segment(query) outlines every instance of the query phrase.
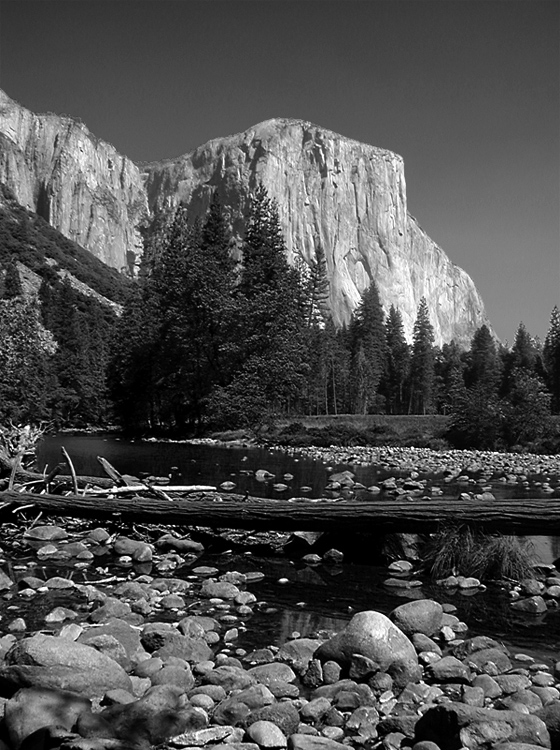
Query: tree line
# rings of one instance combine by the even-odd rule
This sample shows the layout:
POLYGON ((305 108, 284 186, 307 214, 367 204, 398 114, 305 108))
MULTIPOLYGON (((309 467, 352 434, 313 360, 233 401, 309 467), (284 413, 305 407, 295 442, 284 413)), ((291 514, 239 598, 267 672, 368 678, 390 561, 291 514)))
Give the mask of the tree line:
POLYGON ((318 246, 312 261, 289 264, 276 205, 261 184, 253 193, 243 241, 236 244, 216 194, 204 219, 193 221, 182 205, 170 215, 161 215, 146 236, 142 268, 118 319, 94 300, 86 300, 66 282, 44 277, 37 301, 22 295, 12 263, 5 267, 0 303, 0 419, 55 419, 68 424, 102 424, 113 420, 130 430, 153 433, 163 431, 185 434, 208 428, 225 429, 263 425, 275 415, 402 414, 450 414, 449 438, 457 445, 496 448, 524 445, 544 446, 550 432, 549 415, 560 412, 560 313, 555 306, 544 344, 533 338, 520 323, 512 348, 499 345, 485 325, 477 330, 467 352, 452 342, 436 348, 426 299, 419 302, 411 344, 406 341, 401 314, 394 304, 385 316, 375 281, 366 289, 348 325, 336 329, 328 310, 329 285, 324 251, 318 246))

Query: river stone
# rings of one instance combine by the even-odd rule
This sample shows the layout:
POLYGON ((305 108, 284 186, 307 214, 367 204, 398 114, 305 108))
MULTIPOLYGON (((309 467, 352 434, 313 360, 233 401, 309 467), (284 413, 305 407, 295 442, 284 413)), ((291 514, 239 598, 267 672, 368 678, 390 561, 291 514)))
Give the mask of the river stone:
POLYGON ((132 662, 137 662, 147 658, 147 654, 142 646, 138 630, 122 619, 115 618, 109 620, 101 625, 89 628, 79 636, 78 641, 85 644, 89 644, 89 641, 99 635, 109 635, 115 638, 124 648, 127 656, 132 662))
POLYGON ((535 712, 535 715, 544 721, 550 734, 551 739, 554 748, 560 746, 560 702, 556 701, 535 712))
POLYGON ((248 674, 255 678, 261 684, 267 685, 273 682, 284 682, 291 683, 296 679, 296 675, 289 665, 277 662, 260 665, 253 667, 248 670, 248 674))
POLYGON ((418 680, 421 672, 416 652, 410 640, 382 613, 374 611, 364 611, 356 614, 342 631, 324 643, 317 649, 316 656, 323 662, 331 659, 346 667, 350 665, 353 653, 363 655, 378 663, 381 670, 390 673, 397 687, 404 687, 407 682, 418 680))
POLYGON ((294 734, 289 737, 289 746, 291 750, 348 750, 348 745, 341 743, 325 737, 298 733, 300 734, 294 734))
POLYGON ((507 672, 513 667, 510 658, 502 649, 496 648, 490 648, 473 652, 462 661, 469 668, 480 673, 485 673, 495 677, 500 674, 507 672))
POLYGON ((542 596, 536 595, 538 596, 532 596, 527 598, 512 602, 510 606, 514 609, 531 614, 541 614, 547 611, 547 606, 545 601, 542 596))
POLYGON ((287 642, 281 647, 276 656, 277 659, 290 665, 297 672, 301 674, 306 671, 313 657, 314 653, 321 644, 321 640, 309 638, 299 638, 287 642))
POLYGON ((173 629, 167 630, 163 629, 158 631, 144 632, 141 639, 146 650, 163 659, 174 656, 183 659, 188 662, 195 663, 205 661, 212 658, 212 652, 205 639, 195 637, 185 636, 173 629))
POLYGON ((287 738, 277 725, 269 721, 263 720, 258 720, 250 725, 247 729, 248 736, 262 748, 283 748, 287 747, 287 738))
POLYGON ((173 549, 179 553, 188 554, 201 554, 204 550, 204 545, 189 538, 181 537, 177 537, 171 534, 165 534, 156 541, 156 547, 159 549, 173 549))
POLYGON ((65 690, 89 697, 99 696, 112 689, 121 688, 131 691, 132 687, 130 679, 121 666, 108 656, 89 646, 63 638, 38 634, 17 642, 7 654, 5 660, 6 666, 0 668, 0 681, 12 686, 13 691, 20 687, 35 687, 65 690))
POLYGON ((68 535, 65 529, 58 526, 52 525, 44 525, 42 526, 36 526, 24 532, 23 538, 36 541, 56 541, 66 539, 68 535))
POLYGON ((42 728, 54 726, 61 727, 69 732, 74 726, 79 715, 90 708, 90 701, 85 698, 66 692, 53 689, 25 688, 16 693, 5 705, 4 721, 13 749, 18 750, 25 738, 42 728))
POLYGON ((151 688, 140 700, 124 705, 112 706, 100 712, 99 717, 110 726, 114 737, 127 741, 142 749, 148 750, 151 746, 163 743, 166 739, 187 731, 192 732, 207 726, 207 718, 205 712, 196 708, 185 706, 181 689, 171 685, 161 685, 151 688))
POLYGON ((274 695, 267 686, 259 683, 246 688, 235 695, 235 698, 239 701, 244 703, 252 710, 258 709, 264 706, 273 704, 275 699, 274 695))
POLYGON ((253 722, 261 720, 270 721, 280 728, 284 735, 288 736, 296 732, 300 722, 300 716, 295 704, 290 701, 282 701, 255 710, 250 713, 246 720, 246 726, 250 726, 253 722))
POLYGON ((91 614, 89 618, 91 622, 98 623, 106 622, 113 619, 129 618, 129 616, 133 616, 130 605, 121 601, 115 597, 107 597, 102 605, 94 610, 91 614))
POLYGON ((427 636, 431 636, 435 634, 440 630, 442 623, 443 609, 440 603, 429 599, 424 599, 405 603, 395 608, 389 615, 390 619, 407 635, 412 635, 415 633, 421 633, 427 636))
POLYGON ((257 679, 243 669, 235 666, 225 665, 217 668, 207 673, 203 677, 203 683, 214 685, 219 685, 229 692, 232 690, 242 690, 256 683, 257 679))
POLYGON ((514 711, 480 708, 453 702, 428 709, 415 725, 415 740, 431 740, 436 742, 442 750, 454 750, 459 747, 475 748, 496 745, 500 742, 523 742, 530 743, 546 748, 550 747, 550 736, 545 724, 542 720, 535 716, 514 711))
POLYGON ((235 585, 226 581, 205 581, 202 586, 200 593, 204 598, 218 598, 227 600, 234 599, 240 592, 239 588, 235 585))
POLYGON ((471 681, 471 674, 464 664, 455 657, 451 656, 446 656, 434 662, 427 667, 427 671, 433 681, 439 683, 459 683, 468 685, 471 681))

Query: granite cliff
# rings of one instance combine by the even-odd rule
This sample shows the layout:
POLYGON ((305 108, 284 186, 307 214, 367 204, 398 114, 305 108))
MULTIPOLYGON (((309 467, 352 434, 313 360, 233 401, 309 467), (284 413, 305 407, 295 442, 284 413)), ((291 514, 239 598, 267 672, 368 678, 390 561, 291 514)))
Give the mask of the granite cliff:
POLYGON ((315 246, 320 243, 325 251, 331 288, 330 305, 336 324, 347 322, 371 280, 375 278, 386 310, 392 302, 400 309, 407 334, 411 336, 418 303, 423 296, 427 297, 438 344, 454 339, 464 346, 468 346, 474 330, 484 323, 490 325, 481 299, 470 277, 450 261, 442 249, 433 242, 408 212, 403 159, 395 153, 351 140, 307 122, 285 119, 274 119, 262 123, 240 134, 210 141, 192 152, 176 159, 145 165, 144 170, 149 203, 152 212, 180 201, 200 215, 205 211, 213 190, 217 187, 225 205, 231 207, 233 225, 239 233, 242 229, 239 219, 247 208, 250 192, 261 181, 278 204, 289 255, 301 254, 308 261, 313 255, 315 246))
POLYGON ((119 154, 113 146, 96 138, 83 123, 70 117, 51 114, 35 114, 21 106, 0 90, 0 180, 10 188, 21 205, 36 212, 64 235, 82 246, 110 266, 121 269, 131 269, 142 246, 138 226, 148 215, 146 196, 139 170, 131 160, 119 154))
POLYGON ((476 328, 489 323, 481 299, 470 277, 453 263, 408 213, 403 158, 389 151, 353 141, 309 123, 296 120, 276 119, 261 123, 243 133, 211 141, 177 159, 143 165, 142 170, 108 144, 96 139, 81 122, 55 115, 34 115, 0 92, 0 181, 9 185, 22 205, 33 209, 64 234, 84 246, 104 262, 116 268, 131 268, 140 249, 138 225, 160 210, 184 202, 194 214, 203 215, 214 190, 218 189, 236 234, 241 237, 251 192, 260 180, 277 201, 290 259, 298 254, 308 261, 319 242, 325 251, 330 282, 330 305, 336 324, 348 321, 364 290, 375 278, 386 310, 392 302, 401 310, 406 332, 410 338, 418 304, 423 295, 427 298, 438 344, 453 339, 467 347, 476 328))

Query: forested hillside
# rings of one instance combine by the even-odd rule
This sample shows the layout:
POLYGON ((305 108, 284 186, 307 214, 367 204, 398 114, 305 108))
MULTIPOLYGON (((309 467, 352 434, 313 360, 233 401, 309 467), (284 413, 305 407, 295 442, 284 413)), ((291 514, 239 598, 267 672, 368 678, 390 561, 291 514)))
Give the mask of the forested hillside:
POLYGON ((22 208, 5 186, 0 187, 0 420, 25 421, 80 425, 101 423, 109 418, 110 407, 106 385, 106 375, 113 331, 131 282, 58 232, 39 216, 22 208))
POLYGON ((544 345, 532 337, 521 322, 511 348, 499 344, 485 324, 476 331, 467 351, 454 342, 436 347, 429 306, 423 298, 417 308, 412 340, 407 342, 397 300, 385 311, 375 282, 367 288, 348 326, 335 327, 327 303, 329 287, 324 254, 319 245, 312 260, 289 266, 276 204, 261 184, 253 193, 243 242, 237 244, 216 193, 204 220, 194 219, 184 206, 160 216, 147 233, 139 279, 127 280, 57 233, 40 218, 15 205, 5 190, 0 207, 0 420, 51 421, 59 425, 104 425, 113 420, 129 431, 145 434, 165 433, 183 436, 215 429, 258 428, 279 416, 361 414, 444 414, 451 417, 447 440, 461 447, 553 449, 549 416, 560 411, 560 313, 555 307, 544 345))

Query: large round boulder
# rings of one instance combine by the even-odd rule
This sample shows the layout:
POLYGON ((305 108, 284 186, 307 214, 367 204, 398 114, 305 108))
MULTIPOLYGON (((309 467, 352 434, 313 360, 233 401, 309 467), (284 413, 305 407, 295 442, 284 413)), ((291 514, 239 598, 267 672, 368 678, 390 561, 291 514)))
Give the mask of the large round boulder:
POLYGON ((38 634, 15 643, 6 656, 5 665, 0 670, 0 689, 3 695, 11 695, 18 689, 24 687, 48 688, 72 692, 88 697, 100 696, 111 690, 119 688, 131 691, 132 685, 129 677, 123 668, 113 659, 90 646, 59 637, 38 634))
POLYGON ((418 680, 421 674, 415 648, 406 635, 393 624, 389 618, 377 611, 363 611, 356 614, 344 629, 332 638, 323 643, 316 651, 316 657, 323 662, 332 660, 347 668, 351 663, 353 655, 357 654, 366 657, 379 665, 379 671, 388 672, 392 677, 396 687, 403 687, 409 682, 418 680))

